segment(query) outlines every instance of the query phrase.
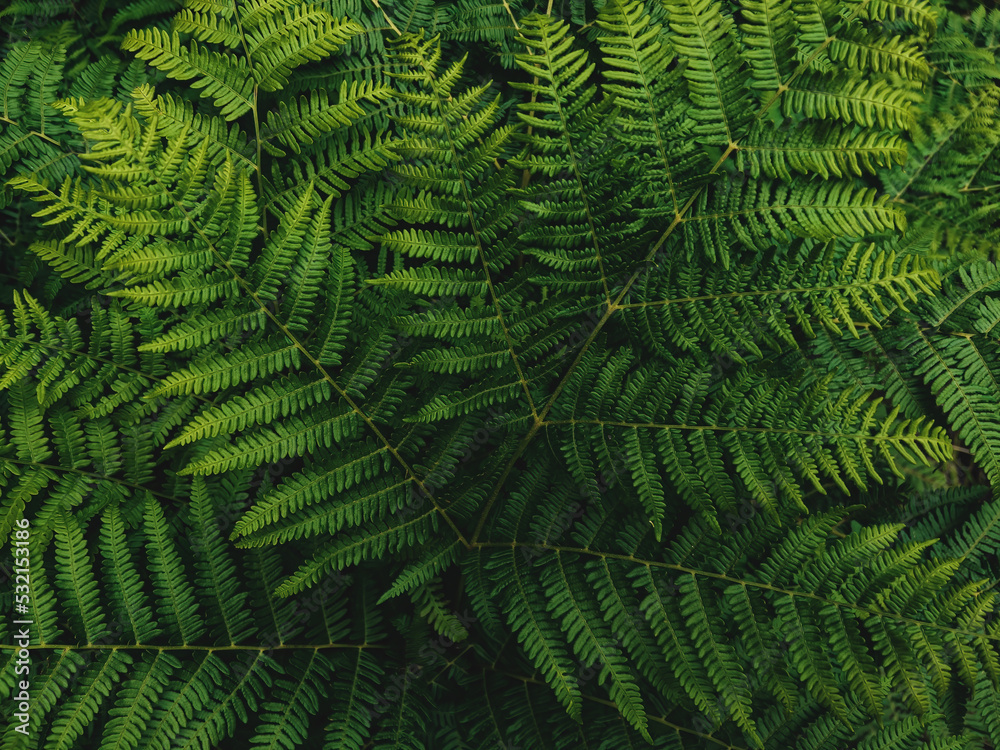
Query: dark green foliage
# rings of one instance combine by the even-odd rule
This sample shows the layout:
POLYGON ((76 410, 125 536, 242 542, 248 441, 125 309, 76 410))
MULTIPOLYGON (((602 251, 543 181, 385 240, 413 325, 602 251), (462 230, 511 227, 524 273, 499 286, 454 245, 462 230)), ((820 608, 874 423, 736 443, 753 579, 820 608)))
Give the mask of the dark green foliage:
POLYGON ((0 611, 2 748, 620 748, 973 749, 1000 748, 1000 658, 995 585, 1000 579, 1000 272, 996 267, 1000 180, 1000 12, 972 8, 965 18, 924 0, 573 0, 563 4, 332 0, 188 0, 176 2, 13 4, 1 12, 0 125, 4 259, 0 321, 0 611), (30 524, 30 716, 27 739, 14 715, 19 678, 13 558, 26 519, 30 524))

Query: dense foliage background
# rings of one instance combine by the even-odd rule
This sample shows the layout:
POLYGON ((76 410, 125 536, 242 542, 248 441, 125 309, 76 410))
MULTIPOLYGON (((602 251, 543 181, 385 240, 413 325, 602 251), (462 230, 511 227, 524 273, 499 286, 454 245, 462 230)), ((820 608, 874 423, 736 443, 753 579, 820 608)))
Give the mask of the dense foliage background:
POLYGON ((995 618, 1000 520, 1000 270, 996 265, 1000 180, 1000 13, 987 6, 907 0, 571 0, 543 3, 244 0, 14 0, 0 10, 0 537, 0 711, 3 748, 785 748, 994 748, 1000 746, 1000 626, 995 618), (18 617, 30 619, 30 718, 18 718, 21 651, 18 617), (15 556, 30 524, 30 611, 17 614, 15 556))

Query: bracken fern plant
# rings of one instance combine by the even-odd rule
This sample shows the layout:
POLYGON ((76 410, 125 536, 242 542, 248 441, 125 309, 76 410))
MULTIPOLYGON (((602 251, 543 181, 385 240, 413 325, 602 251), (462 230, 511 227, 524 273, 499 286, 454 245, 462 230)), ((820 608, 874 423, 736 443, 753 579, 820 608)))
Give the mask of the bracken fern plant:
POLYGON ((1000 747, 1000 624, 996 622, 1000 500, 1000 234, 1000 12, 908 0, 580 0, 560 4, 350 0, 140 0, 131 3, 13 4, 1 12, 0 150, 3 263, 0 317, 1 748, 615 749, 988 750, 1000 747))

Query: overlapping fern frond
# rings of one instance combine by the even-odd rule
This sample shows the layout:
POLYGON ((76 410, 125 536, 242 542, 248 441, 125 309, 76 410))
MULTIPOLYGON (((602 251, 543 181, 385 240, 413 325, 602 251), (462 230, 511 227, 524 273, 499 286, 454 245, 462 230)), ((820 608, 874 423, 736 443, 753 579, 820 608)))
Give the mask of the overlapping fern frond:
MULTIPOLYGON (((101 748, 168 746, 178 734, 212 747, 231 735, 235 726, 253 717, 253 743, 295 746, 307 735, 312 722, 332 739, 368 719, 359 706, 376 699, 378 668, 366 639, 376 640, 378 631, 360 632, 336 613, 351 599, 351 578, 342 577, 325 586, 322 599, 277 601, 246 589, 245 580, 276 578, 285 562, 271 550, 232 554, 214 520, 220 509, 239 500, 232 484, 196 481, 180 524, 169 523, 158 500, 149 495, 109 505, 87 522, 60 510, 52 518, 49 538, 31 528, 32 607, 30 613, 32 682, 45 687, 47 700, 34 702, 29 731, 67 748, 91 740, 101 748), (357 675, 350 693, 331 696, 329 678, 341 669, 357 675), (333 698, 337 704, 329 722, 317 720, 316 702, 333 698), (144 540, 141 554, 131 540, 139 536, 144 540), (328 646, 302 648, 319 638, 328 646), (93 736, 95 721, 104 727, 93 736)), ((16 653, 8 652, 1 668, 10 680, 15 676, 16 653)), ((1 638, 10 640, 13 626, 4 622, 1 638)), ((5 742, 17 736, 12 724, 6 725, 5 742)))

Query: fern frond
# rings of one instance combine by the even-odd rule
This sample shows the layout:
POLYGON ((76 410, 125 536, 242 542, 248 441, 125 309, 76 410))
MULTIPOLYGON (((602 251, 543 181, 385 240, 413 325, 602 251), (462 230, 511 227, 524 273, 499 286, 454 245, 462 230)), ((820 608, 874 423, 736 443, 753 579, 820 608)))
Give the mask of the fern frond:
POLYGON ((54 528, 57 547, 57 561, 61 568, 55 579, 57 587, 63 589, 65 598, 70 603, 69 608, 75 619, 75 629, 85 635, 87 646, 96 643, 108 633, 107 627, 98 609, 98 591, 91 564, 86 552, 84 540, 79 525, 74 518, 64 514, 58 516, 54 528))
POLYGON ((277 596, 286 596, 301 591, 331 572, 362 561, 383 556, 387 551, 398 550, 426 542, 436 530, 436 515, 433 509, 411 518, 399 520, 395 519, 374 521, 358 531, 341 535, 337 543, 328 551, 316 556, 300 566, 299 570, 285 580, 276 591, 277 596))
POLYGON ((938 11, 928 0, 877 0, 856 3, 852 0, 847 6, 861 18, 882 22, 899 18, 917 27, 922 31, 928 33, 933 33, 937 24, 938 11))
POLYGON ((251 67, 243 57, 206 50, 193 41, 184 47, 177 32, 169 33, 154 28, 130 31, 123 40, 122 47, 174 79, 184 81, 193 80, 192 87, 201 90, 200 96, 212 99, 224 119, 233 120, 250 111, 254 106, 252 89, 254 78, 251 67))
POLYGON ((608 34, 599 38, 607 67, 603 72, 604 91, 615 96, 615 103, 622 108, 620 137, 642 153, 650 155, 644 178, 650 185, 650 193, 643 196, 651 208, 658 206, 677 215, 695 186, 686 175, 698 171, 708 171, 703 155, 687 136, 692 125, 684 98, 677 95, 683 90, 682 67, 669 71, 675 55, 660 24, 653 24, 642 3, 608 2, 602 9, 595 23, 608 34), (662 186, 659 193, 652 187, 657 181, 662 186), (663 193, 669 194, 669 202, 662 202, 663 193))
POLYGON ((854 123, 867 127, 877 126, 883 130, 907 130, 912 128, 915 122, 914 107, 914 94, 906 88, 894 87, 887 81, 878 79, 870 80, 854 75, 845 81, 835 80, 815 75, 803 75, 796 80, 782 97, 783 111, 788 118, 800 113, 810 118, 827 119, 839 119, 847 123, 854 123))
POLYGON ((253 77, 265 91, 275 91, 287 84, 289 75, 293 69, 307 62, 321 60, 335 52, 352 37, 363 32, 363 28, 357 23, 344 19, 337 19, 317 7, 303 6, 292 6, 281 15, 268 13, 260 15, 259 19, 244 20, 252 29, 246 34, 247 52, 249 56, 249 69, 253 71, 253 77))
POLYGON ((721 5, 708 0, 672 0, 669 4, 671 36, 670 40, 680 58, 688 61, 684 72, 691 94, 692 109, 690 115, 696 122, 693 132, 700 143, 725 149, 741 138, 752 116, 745 87, 747 74, 740 64, 737 39, 732 19, 723 14, 721 5))
POLYGON ((772 97, 791 75, 793 59, 791 54, 793 35, 795 30, 794 17, 790 12, 792 0, 742 0, 741 5, 742 15, 747 21, 739 26, 747 49, 743 57, 749 62, 752 89, 757 91, 762 104, 770 104, 772 97))
POLYGON ((186 644, 195 642, 204 634, 204 626, 199 615, 197 601, 193 588, 184 576, 184 569, 174 541, 168 532, 167 523, 161 507, 158 502, 148 502, 143 513, 145 535, 150 549, 149 569, 153 576, 154 590, 159 606, 166 616, 165 631, 171 638, 186 644))
POLYGON ((890 197, 867 188, 856 189, 849 181, 816 181, 794 177, 790 182, 778 182, 765 179, 733 185, 729 191, 718 190, 704 205, 698 207, 684 222, 685 240, 690 258, 697 253, 707 253, 710 260, 714 260, 717 253, 728 259, 727 241, 730 232, 750 249, 765 250, 776 241, 789 242, 796 237, 809 237, 819 240, 830 240, 835 238, 860 239, 888 234, 906 228, 906 212, 891 202, 890 197))
POLYGON ((757 256, 751 263, 729 272, 704 273, 681 260, 668 261, 656 276, 648 276, 631 290, 632 299, 643 299, 622 305, 628 323, 637 329, 642 339, 666 355, 671 350, 668 342, 682 349, 699 352, 705 345, 742 363, 747 355, 762 356, 764 346, 775 349, 798 346, 794 323, 809 336, 815 336, 814 324, 818 323, 839 336, 846 330, 855 338, 859 337, 858 323, 878 326, 893 309, 906 310, 906 305, 933 293, 940 283, 938 273, 918 257, 875 252, 875 244, 853 244, 844 254, 832 243, 811 248, 804 243, 782 260, 765 255, 757 256), (794 289, 786 283, 795 277, 794 289))
POLYGON ((885 35, 862 32, 857 26, 848 26, 838 34, 837 38, 830 43, 829 50, 830 57, 833 61, 846 63, 848 67, 857 70, 871 70, 883 74, 895 74, 908 79, 923 79, 929 75, 930 69, 919 46, 913 41, 904 39, 899 36, 889 37, 885 35))
POLYGON ((737 165, 741 168, 748 166, 751 176, 756 179, 762 176, 781 178, 786 181, 792 180, 791 169, 802 174, 817 173, 827 180, 832 175, 838 177, 881 173, 883 167, 906 164, 908 155, 906 143, 899 135, 873 132, 854 134, 852 130, 833 124, 811 124, 801 126, 788 133, 777 133, 769 126, 756 125, 740 145, 737 154, 737 165))
POLYGON ((330 103, 326 90, 313 91, 308 99, 301 97, 296 108, 288 108, 282 102, 276 112, 269 112, 267 119, 268 125, 263 134, 264 138, 275 138, 298 154, 302 148, 299 144, 310 144, 328 134, 353 123, 368 114, 362 103, 366 102, 376 104, 389 98, 392 92, 387 86, 371 83, 359 85, 355 82, 350 89, 345 81, 341 86, 336 103, 330 103))
MULTIPOLYGON (((923 427, 923 419, 897 421, 898 408, 883 421, 875 416, 879 401, 843 392, 836 401, 826 399, 824 383, 806 395, 792 388, 742 377, 720 386, 716 394, 690 365, 674 364, 669 374, 651 366, 640 367, 629 378, 624 375, 632 358, 626 352, 604 365, 600 376, 596 359, 577 374, 568 390, 573 399, 553 410, 552 426, 557 428, 570 468, 581 466, 573 457, 578 454, 600 455, 600 446, 611 437, 616 443, 632 430, 650 436, 647 446, 655 445, 665 472, 688 503, 705 514, 709 523, 719 528, 713 511, 726 510, 736 499, 733 478, 723 469, 723 455, 729 455, 746 493, 776 520, 781 499, 804 508, 797 473, 821 493, 826 493, 820 478, 827 477, 843 488, 846 477, 864 488, 867 476, 882 482, 868 454, 875 451, 898 473, 894 451, 906 461, 931 462, 951 456, 951 445, 940 428, 923 427), (793 397, 801 404, 794 411, 796 422, 788 422, 788 414, 775 405, 793 397), (692 422, 700 412, 713 415, 712 424, 703 426, 692 422), (767 414, 782 413, 782 424, 773 424, 767 414)), ((662 501, 642 488, 647 474, 632 468, 638 496, 645 501, 654 529, 662 515, 662 501)), ((577 482, 586 482, 586 476, 577 473, 577 482)))

